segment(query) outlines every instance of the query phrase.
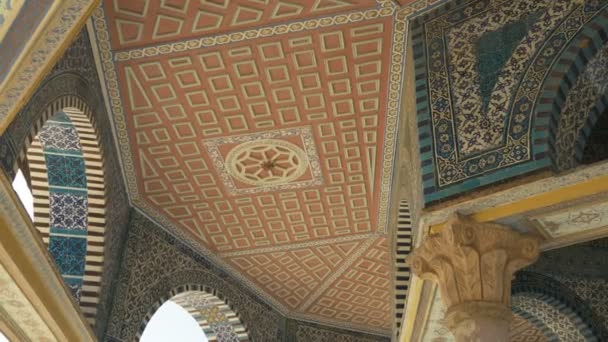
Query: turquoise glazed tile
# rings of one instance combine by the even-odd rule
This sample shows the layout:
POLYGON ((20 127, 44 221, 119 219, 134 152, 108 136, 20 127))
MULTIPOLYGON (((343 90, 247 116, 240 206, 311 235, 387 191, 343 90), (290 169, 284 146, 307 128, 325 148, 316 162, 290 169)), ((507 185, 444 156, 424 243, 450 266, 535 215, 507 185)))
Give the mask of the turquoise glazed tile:
POLYGON ((80 188, 86 188, 86 181, 85 164, 82 157, 66 156, 61 155, 45 154, 46 163, 49 183, 50 186, 56 186, 80 188))
POLYGON ((86 238, 51 236, 49 244, 49 250, 61 274, 65 275, 80 276, 84 276, 85 261, 87 242, 86 238))

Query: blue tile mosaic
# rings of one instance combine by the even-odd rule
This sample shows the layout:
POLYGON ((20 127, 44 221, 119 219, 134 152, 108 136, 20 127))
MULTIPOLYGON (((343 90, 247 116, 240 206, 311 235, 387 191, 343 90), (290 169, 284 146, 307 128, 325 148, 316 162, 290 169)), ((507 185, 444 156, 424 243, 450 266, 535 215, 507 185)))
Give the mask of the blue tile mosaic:
POLYGON ((413 19, 411 33, 414 56, 416 87, 416 101, 425 202, 429 203, 460 194, 481 186, 551 166, 549 127, 553 110, 558 107, 565 83, 572 82, 587 63, 585 57, 559 62, 572 51, 585 51, 588 45, 576 41, 587 25, 598 27, 594 17, 603 15, 608 4, 604 2, 580 9, 569 0, 526 0, 499 2, 485 0, 471 1, 463 0, 454 2, 427 15, 413 19), (564 78, 571 66, 583 61, 571 78, 564 78))
POLYGON ((51 229, 76 230, 86 231, 87 227, 87 221, 88 203, 86 195, 72 193, 50 192, 50 221, 51 229))
POLYGON ((78 303, 80 300, 82 290, 83 280, 82 278, 81 278, 63 277, 64 281, 68 287, 71 293, 78 303))
POLYGON ((49 250, 61 274, 66 275, 80 276, 84 275, 85 261, 87 242, 86 238, 73 237, 51 236, 49 244, 49 250))
POLYGON ((70 151, 82 155, 81 146, 78 134, 76 128, 70 124, 61 124, 50 122, 46 122, 38 136, 45 151, 57 151, 66 152, 70 151))
POLYGON ((68 156, 51 154, 45 154, 49 185, 52 186, 56 186, 80 188, 86 188, 86 175, 84 159, 81 157, 68 156))

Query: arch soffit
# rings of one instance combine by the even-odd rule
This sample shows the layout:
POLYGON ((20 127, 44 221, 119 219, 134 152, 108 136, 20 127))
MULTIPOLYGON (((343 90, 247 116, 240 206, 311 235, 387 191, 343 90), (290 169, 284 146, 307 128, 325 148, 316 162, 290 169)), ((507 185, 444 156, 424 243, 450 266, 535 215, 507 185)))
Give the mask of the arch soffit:
MULTIPOLYGON (((95 325, 98 299, 100 294, 101 278, 97 273, 103 266, 103 257, 105 222, 105 188, 103 176, 104 163, 102 149, 90 100, 94 98, 90 92, 85 81, 77 75, 69 73, 63 73, 52 78, 43 84, 8 128, 3 137, 4 143, 8 142, 13 151, 13 155, 3 166, 12 179, 20 166, 27 165, 27 156, 44 125, 55 114, 69 107, 74 110, 65 112, 73 122, 79 122, 75 126, 81 142, 87 145, 86 157, 84 158, 85 170, 88 179, 95 179, 87 182, 87 191, 89 199, 95 202, 96 209, 92 210, 89 204, 88 209, 89 230, 94 230, 95 234, 87 233, 87 247, 84 279, 87 289, 80 298, 80 308, 90 324, 95 325), (90 244, 101 245, 101 252, 94 252, 90 244)), ((50 202, 48 194, 42 202, 36 201, 34 212, 42 210, 49 211, 50 202)), ((42 232, 44 242, 48 247, 49 241, 49 229, 47 221, 46 227, 35 226, 42 232)), ((42 153, 42 148, 38 146, 38 152, 42 153)))
MULTIPOLYGON (((44 82, 7 128, 0 140, 5 147, 7 155, 2 160, 2 166, 10 177, 14 178, 16 172, 34 138, 48 119, 56 112, 49 112, 49 108, 56 108, 63 103, 70 107, 77 108, 87 116, 96 135, 96 139, 99 143, 99 133, 93 112, 103 105, 102 100, 95 96, 86 80, 74 73, 64 72, 53 77, 44 82)), ((101 153, 103 148, 100 143, 101 153)))
MULTIPOLYGON (((560 129, 560 124, 563 120, 562 115, 568 94, 577 85, 577 80, 585 71, 588 64, 608 41, 608 4, 598 4, 597 7, 604 7, 595 14, 566 45, 552 66, 543 82, 533 113, 534 123, 533 122, 531 143, 535 154, 548 154, 554 167, 560 170, 557 160, 556 142, 560 139, 559 135, 564 134, 563 129, 560 129)), ((590 129, 598 118, 590 117, 580 131, 577 142, 577 149, 583 147, 590 129)), ((590 112, 597 111, 595 108, 603 104, 599 101, 591 107, 590 112)))
POLYGON ((249 339, 246 327, 241 320, 237 312, 233 309, 222 295, 210 287, 198 284, 186 284, 172 288, 168 293, 157 300, 147 312, 137 332, 137 339, 140 339, 148 323, 156 312, 166 301, 170 300, 181 306, 193 316, 207 337, 209 341, 221 341, 220 335, 224 336, 228 335, 241 341, 248 341, 249 339))
MULTIPOLYGON (((517 274, 515 279, 512 284, 512 291, 514 311, 523 311, 528 313, 543 323, 547 327, 551 327, 553 322, 542 317, 542 310, 536 312, 534 307, 526 306, 526 303, 536 302, 539 305, 545 305, 548 309, 553 311, 553 316, 562 318, 575 326, 578 332, 587 339, 601 341, 608 339, 608 330, 603 325, 600 320, 582 298, 558 281, 548 276, 532 272, 522 271, 517 274), (523 299, 518 302, 518 298, 523 299)), ((552 329, 553 333, 558 336, 563 335, 564 331, 552 329)), ((546 334, 547 338, 551 338, 552 334, 546 334)), ((541 326, 537 326, 538 328, 542 330, 541 326)))

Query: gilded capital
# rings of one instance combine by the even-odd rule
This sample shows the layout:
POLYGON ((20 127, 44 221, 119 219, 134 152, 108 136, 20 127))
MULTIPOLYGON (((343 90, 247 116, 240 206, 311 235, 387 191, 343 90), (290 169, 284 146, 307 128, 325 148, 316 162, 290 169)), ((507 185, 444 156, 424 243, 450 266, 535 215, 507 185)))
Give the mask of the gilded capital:
POLYGON ((516 271, 536 261, 539 253, 539 244, 537 238, 517 232, 506 226, 494 223, 480 223, 455 213, 448 221, 445 228, 439 233, 428 237, 419 247, 410 254, 409 260, 412 272, 421 278, 433 280, 438 283, 444 302, 449 310, 453 306, 469 302, 488 302, 510 306, 511 279, 516 271))

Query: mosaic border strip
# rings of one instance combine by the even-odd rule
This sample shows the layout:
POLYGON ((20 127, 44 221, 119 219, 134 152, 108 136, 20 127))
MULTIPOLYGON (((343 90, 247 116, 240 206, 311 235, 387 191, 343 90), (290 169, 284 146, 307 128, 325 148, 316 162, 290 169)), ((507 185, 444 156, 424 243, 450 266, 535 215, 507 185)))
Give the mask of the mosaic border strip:
POLYGON ((195 50, 244 41, 267 37, 317 29, 323 27, 340 25, 394 15, 396 9, 392 6, 379 9, 375 9, 306 20, 304 21, 297 21, 287 24, 272 25, 270 26, 227 34, 221 34, 194 39, 169 43, 157 44, 140 48, 136 48, 119 51, 114 53, 114 61, 125 61, 186 51, 195 50))

